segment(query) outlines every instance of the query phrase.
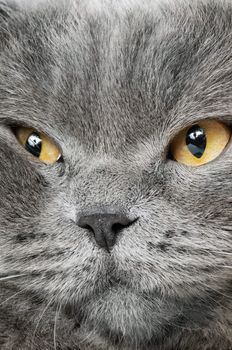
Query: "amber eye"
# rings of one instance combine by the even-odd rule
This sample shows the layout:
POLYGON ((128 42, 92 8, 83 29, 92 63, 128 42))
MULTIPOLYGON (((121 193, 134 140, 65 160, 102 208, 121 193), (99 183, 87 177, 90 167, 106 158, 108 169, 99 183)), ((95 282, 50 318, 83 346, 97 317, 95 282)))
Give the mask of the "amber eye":
POLYGON ((29 152, 36 157, 42 162, 49 164, 53 164, 60 160, 62 156, 59 148, 44 134, 36 131, 30 128, 19 127, 19 128, 14 129, 16 136, 18 140, 25 148, 29 152))
POLYGON ((174 159, 178 162, 191 166, 199 166, 207 163, 213 160, 219 156, 225 148, 230 140, 231 134, 230 128, 226 125, 218 121, 214 120, 205 120, 195 124, 185 129, 178 134, 173 141, 170 148, 171 154, 174 159))

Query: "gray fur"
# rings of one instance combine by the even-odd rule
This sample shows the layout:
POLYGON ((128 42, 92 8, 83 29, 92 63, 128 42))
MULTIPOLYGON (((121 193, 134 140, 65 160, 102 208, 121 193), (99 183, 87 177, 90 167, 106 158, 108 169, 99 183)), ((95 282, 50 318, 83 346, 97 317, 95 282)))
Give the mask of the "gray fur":
POLYGON ((136 350, 232 350, 231 271, 232 191, 232 144, 217 160, 196 169, 185 166, 168 159, 168 147, 172 138, 184 127, 204 118, 218 118, 232 125, 232 8, 230 1, 165 1, 81 0, 76 2, 60 1, 19 8, 1 3, 0 22, 0 283, 0 350, 58 349, 63 350, 136 350), (76 221, 80 212, 102 205, 118 207, 139 218, 135 224, 123 230, 110 254, 99 248, 88 231, 77 226, 76 221), (18 144, 10 128, 18 124, 32 127, 46 133, 61 146, 65 162, 49 166, 38 162, 18 144), (3 279, 18 274, 22 276, 3 279))

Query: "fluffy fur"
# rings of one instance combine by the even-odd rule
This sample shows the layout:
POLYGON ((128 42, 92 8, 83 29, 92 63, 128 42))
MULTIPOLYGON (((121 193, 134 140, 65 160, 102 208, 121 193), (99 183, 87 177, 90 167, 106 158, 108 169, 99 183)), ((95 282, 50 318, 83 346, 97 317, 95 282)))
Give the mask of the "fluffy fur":
POLYGON ((171 140, 183 128, 205 118, 217 118, 232 126, 232 4, 228 1, 173 1, 75 0, 49 2, 22 7, 1 3, 0 12, 0 305, 0 350, 13 350, 110 350, 230 350, 232 345, 231 275, 232 185, 232 147, 231 142, 218 159, 198 168, 186 167, 168 158, 168 151, 171 140), (139 219, 135 223, 121 232, 110 254, 97 246, 93 236, 86 230, 77 226, 77 219, 81 212, 100 206, 116 207, 139 219), (18 125, 26 125, 46 133, 62 147, 64 162, 50 167, 37 161, 18 144, 10 127, 18 125))

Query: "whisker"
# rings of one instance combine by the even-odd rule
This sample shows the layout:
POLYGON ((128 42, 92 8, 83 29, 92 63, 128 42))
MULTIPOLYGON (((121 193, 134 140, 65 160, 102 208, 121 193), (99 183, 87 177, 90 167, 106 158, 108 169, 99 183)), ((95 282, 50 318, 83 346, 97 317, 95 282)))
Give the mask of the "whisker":
POLYGON ((20 274, 16 275, 12 275, 1 277, 0 278, 0 282, 5 281, 12 280, 10 279, 15 279, 21 277, 27 276, 27 274, 20 274))
MULTIPOLYGON (((208 289, 209 290, 214 292, 228 299, 231 299, 232 298, 231 295, 226 294, 222 292, 215 287, 211 286, 208 284, 206 284, 202 282, 198 283, 203 287, 208 289)), ((212 299, 215 301, 216 301, 215 299, 211 298, 212 299)))
POLYGON ((56 341, 56 335, 57 323, 59 315, 61 308, 61 303, 58 307, 57 305, 56 311, 54 323, 54 335, 53 339, 54 343, 54 350, 57 350, 56 341))
POLYGON ((31 345, 31 350, 33 349, 33 345, 36 334, 37 331, 40 323, 45 313, 48 309, 50 305, 51 305, 54 300, 54 298, 53 296, 45 307, 40 315, 40 317, 37 323, 34 331, 32 336, 31 345))
POLYGON ((19 295, 25 291, 28 290, 28 286, 24 288, 19 291, 8 298, 1 303, 0 306, 4 305, 6 303, 12 299, 19 295))

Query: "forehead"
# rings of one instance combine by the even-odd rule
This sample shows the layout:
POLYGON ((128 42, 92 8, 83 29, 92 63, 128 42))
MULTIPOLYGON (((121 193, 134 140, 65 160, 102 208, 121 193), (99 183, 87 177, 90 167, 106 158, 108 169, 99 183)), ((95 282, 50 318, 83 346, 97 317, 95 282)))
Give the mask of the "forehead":
POLYGON ((206 1, 200 4, 197 0, 193 5, 186 2, 174 1, 168 6, 164 4, 152 6, 150 2, 144 5, 131 1, 126 6, 117 2, 115 6, 100 2, 91 7, 73 5, 42 8, 18 15, 11 27, 12 35, 10 43, 1 55, 1 69, 2 110, 12 118, 17 118, 24 123, 37 126, 59 138, 76 138, 83 144, 95 149, 103 143, 113 147, 117 144, 132 143, 151 137, 158 140, 168 138, 177 130, 202 118, 223 116, 231 113, 232 71, 231 37, 232 7, 223 2, 206 1))

